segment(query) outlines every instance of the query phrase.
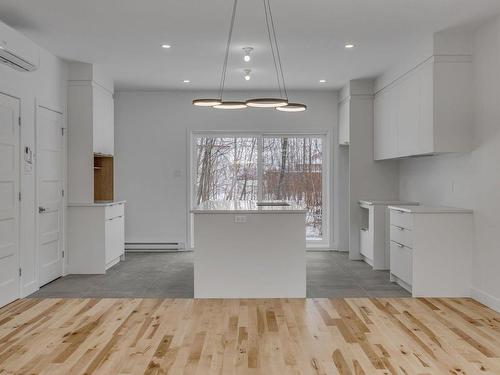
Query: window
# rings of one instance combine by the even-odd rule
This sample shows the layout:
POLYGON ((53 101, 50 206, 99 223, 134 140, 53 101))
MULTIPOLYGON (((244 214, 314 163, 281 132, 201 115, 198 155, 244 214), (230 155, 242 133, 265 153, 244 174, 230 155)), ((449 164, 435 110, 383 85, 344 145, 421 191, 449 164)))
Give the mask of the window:
POLYGON ((197 173, 196 182, 196 203, 198 204, 204 201, 238 200, 258 200, 257 151, 257 138, 200 137, 196 139, 196 169, 197 173))
POLYGON ((194 133, 192 139, 193 150, 192 155, 192 207, 206 201, 235 200, 282 200, 293 201, 305 205, 308 211, 306 215, 306 235, 309 246, 315 244, 328 244, 328 188, 328 163, 327 134, 305 134, 243 134, 213 133, 194 133))
POLYGON ((308 210, 306 217, 306 235, 308 240, 321 240, 323 236, 322 229, 322 218, 323 204, 322 200, 323 178, 323 154, 321 138, 301 137, 264 137, 263 142, 263 152, 262 165, 263 171, 262 184, 262 195, 264 200, 282 200, 293 201, 305 205, 308 210))

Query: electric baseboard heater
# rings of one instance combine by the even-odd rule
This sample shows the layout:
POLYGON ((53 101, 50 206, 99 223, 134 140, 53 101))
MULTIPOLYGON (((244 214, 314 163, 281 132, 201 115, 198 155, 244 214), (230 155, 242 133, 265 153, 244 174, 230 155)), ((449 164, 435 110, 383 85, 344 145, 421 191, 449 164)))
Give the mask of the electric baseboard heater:
POLYGON ((185 246, 183 242, 154 242, 156 243, 148 242, 130 242, 125 244, 125 250, 128 252, 154 252, 171 251, 184 250, 185 246))

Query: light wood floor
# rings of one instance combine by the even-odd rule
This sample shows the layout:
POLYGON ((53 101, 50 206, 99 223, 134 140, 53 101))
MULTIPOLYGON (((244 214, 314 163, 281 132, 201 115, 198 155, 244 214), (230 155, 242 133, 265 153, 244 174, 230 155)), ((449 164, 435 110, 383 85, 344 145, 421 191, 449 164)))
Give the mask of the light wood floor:
POLYGON ((228 374, 368 374, 500 374, 500 315, 470 299, 362 299, 233 300, 149 299, 30 299, 18 301, 0 310, 0 374, 228 374))

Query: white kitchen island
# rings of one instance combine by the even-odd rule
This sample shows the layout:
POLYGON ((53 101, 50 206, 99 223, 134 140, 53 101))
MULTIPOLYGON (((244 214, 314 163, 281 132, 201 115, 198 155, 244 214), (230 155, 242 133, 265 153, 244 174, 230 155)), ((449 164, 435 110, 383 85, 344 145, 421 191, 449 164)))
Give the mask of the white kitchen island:
POLYGON ((306 298, 306 258, 305 207, 292 203, 288 206, 258 206, 256 201, 203 202, 199 207, 191 211, 194 215, 194 298, 306 298))

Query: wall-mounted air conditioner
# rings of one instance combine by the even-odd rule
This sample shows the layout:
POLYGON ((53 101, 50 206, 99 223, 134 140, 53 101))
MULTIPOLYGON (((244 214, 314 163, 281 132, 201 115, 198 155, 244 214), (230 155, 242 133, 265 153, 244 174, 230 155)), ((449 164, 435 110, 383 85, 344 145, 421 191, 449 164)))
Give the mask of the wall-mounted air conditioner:
POLYGON ((8 26, 0 22, 0 64, 4 64, 19 71, 28 72, 36 70, 39 64, 39 49, 37 45, 21 34, 8 26))

